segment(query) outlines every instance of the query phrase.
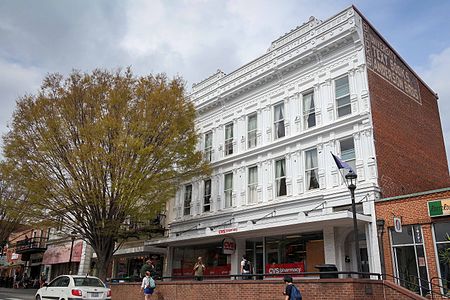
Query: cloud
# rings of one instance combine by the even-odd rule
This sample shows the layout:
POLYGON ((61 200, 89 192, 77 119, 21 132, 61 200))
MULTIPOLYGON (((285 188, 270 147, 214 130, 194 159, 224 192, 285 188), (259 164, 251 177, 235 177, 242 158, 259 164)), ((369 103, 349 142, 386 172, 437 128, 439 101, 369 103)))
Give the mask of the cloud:
POLYGON ((438 101, 444 137, 446 145, 447 157, 447 161, 450 162, 450 123, 448 119, 450 115, 450 86, 448 81, 450 77, 450 46, 439 53, 433 54, 429 57, 429 63, 427 67, 421 68, 421 72, 425 81, 429 84, 432 89, 438 93, 439 97, 438 101))
MULTIPOLYGON (((0 102, 1 106, 0 113, 0 135, 5 134, 8 130, 7 125, 11 122, 12 116, 15 106, 15 100, 26 94, 34 93, 38 90, 43 74, 38 69, 31 67, 25 67, 16 63, 3 60, 0 57, 0 102)), ((0 138, 0 146, 2 145, 2 141, 0 138)))

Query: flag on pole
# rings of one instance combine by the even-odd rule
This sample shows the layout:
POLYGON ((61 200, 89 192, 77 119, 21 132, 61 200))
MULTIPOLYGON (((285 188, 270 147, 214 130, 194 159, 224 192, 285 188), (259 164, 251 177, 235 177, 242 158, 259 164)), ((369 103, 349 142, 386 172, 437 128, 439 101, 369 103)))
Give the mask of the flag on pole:
POLYGON ((339 170, 340 169, 348 169, 350 171, 354 172, 354 171, 350 165, 344 161, 343 161, 337 156, 332 153, 331 153, 336 164, 339 170))

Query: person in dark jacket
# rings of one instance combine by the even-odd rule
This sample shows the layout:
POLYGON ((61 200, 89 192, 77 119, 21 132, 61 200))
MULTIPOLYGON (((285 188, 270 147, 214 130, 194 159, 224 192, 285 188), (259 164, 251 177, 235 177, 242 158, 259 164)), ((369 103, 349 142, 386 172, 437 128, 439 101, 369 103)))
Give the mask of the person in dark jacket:
POLYGON ((140 271, 141 278, 145 277, 147 275, 145 275, 147 271, 150 272, 150 275, 153 279, 156 274, 156 272, 155 267, 151 259, 148 259, 144 265, 142 267, 140 271))

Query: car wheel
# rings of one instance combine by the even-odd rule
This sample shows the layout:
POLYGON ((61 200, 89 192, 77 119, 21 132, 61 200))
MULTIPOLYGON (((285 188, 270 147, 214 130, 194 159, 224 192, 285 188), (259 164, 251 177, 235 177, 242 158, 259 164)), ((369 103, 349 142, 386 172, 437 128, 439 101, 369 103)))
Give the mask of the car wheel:
POLYGON ((41 300, 41 298, 38 294, 36 297, 36 300, 41 300))

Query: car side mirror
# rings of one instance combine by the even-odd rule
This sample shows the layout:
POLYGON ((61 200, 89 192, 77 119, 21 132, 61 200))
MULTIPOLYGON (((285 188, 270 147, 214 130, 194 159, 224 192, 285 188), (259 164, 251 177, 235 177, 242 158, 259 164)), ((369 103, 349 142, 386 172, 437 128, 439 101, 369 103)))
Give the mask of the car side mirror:
POLYGON ((44 287, 48 287, 48 283, 44 283, 43 286, 44 287))

